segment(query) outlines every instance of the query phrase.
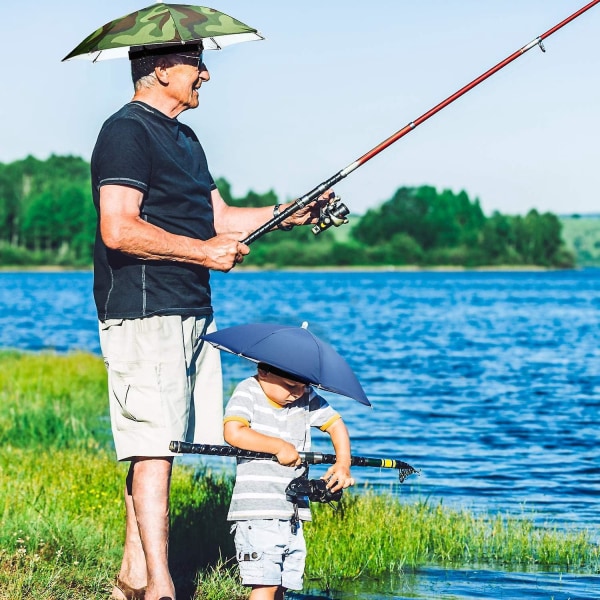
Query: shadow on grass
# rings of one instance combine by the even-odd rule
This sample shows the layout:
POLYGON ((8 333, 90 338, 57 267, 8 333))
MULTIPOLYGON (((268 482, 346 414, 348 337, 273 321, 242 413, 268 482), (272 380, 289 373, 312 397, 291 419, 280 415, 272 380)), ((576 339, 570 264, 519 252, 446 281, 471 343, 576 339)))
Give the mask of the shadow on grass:
POLYGON ((220 562, 235 558, 235 549, 227 517, 232 486, 229 480, 218 478, 199 472, 193 475, 192 489, 181 495, 175 494, 172 500, 172 511, 169 556, 170 568, 176 587, 178 600, 193 600, 198 573, 216 565, 220 562))

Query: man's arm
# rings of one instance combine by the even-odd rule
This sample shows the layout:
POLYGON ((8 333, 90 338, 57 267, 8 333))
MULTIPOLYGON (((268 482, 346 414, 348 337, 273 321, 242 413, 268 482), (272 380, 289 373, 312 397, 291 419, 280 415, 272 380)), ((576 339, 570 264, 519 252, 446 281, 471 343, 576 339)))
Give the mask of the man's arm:
POLYGON ((117 185, 105 185, 100 188, 100 231, 103 242, 107 247, 141 259, 154 260, 166 260, 196 264, 218 271, 228 271, 249 252, 249 248, 239 241, 248 236, 246 230, 228 231, 208 240, 204 241, 170 233, 143 220, 139 214, 143 198, 142 192, 133 188, 117 185))
MULTIPOLYGON (((245 230, 252 232, 273 218, 273 206, 261 207, 234 207, 226 204, 219 191, 215 189, 211 193, 211 198, 214 214, 215 229, 218 233, 245 230)), ((328 202, 333 192, 328 191, 317 200, 300 209, 281 224, 284 225, 304 225, 318 222, 321 207, 328 202)), ((281 204, 280 212, 282 212, 294 203, 290 202, 281 204)))
POLYGON ((334 447, 336 456, 336 462, 326 472, 321 479, 327 480, 327 487, 334 492, 347 487, 354 485, 354 479, 350 476, 351 453, 349 434, 345 424, 340 417, 330 425, 326 431, 331 437, 332 443, 334 447))

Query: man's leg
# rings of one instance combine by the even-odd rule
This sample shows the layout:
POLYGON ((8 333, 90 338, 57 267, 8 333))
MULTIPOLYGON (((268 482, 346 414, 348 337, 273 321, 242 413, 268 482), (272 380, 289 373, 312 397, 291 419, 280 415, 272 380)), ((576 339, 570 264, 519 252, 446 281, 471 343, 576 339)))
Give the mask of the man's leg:
POLYGON ((126 513, 126 530, 123 557, 118 577, 118 586, 113 587, 112 598, 122 600, 126 597, 124 593, 129 588, 140 590, 145 589, 147 582, 147 569, 132 499, 132 486, 134 470, 134 462, 132 462, 129 469, 124 490, 124 498, 126 513))
MULTIPOLYGON (((134 589, 146 586, 145 600, 158 600, 162 598, 175 599, 174 585, 168 569, 169 498, 172 458, 137 458, 132 460, 127 480, 125 499, 127 515, 125 549, 119 579, 134 589)), ((123 593, 116 587, 113 591, 113 598, 123 599, 123 593)))

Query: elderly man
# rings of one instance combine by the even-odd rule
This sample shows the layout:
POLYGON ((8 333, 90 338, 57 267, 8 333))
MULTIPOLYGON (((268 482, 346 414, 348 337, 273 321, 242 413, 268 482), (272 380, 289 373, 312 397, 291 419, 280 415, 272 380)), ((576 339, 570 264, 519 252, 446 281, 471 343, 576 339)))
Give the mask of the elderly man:
MULTIPOLYGON (((249 208, 231 207, 224 202, 209 172, 205 154, 194 132, 176 119, 181 112, 198 106, 200 87, 211 79, 203 60, 201 43, 133 48, 130 53, 134 98, 103 124, 92 157, 92 185, 98 220, 94 260, 94 295, 98 313, 101 345, 108 375, 111 421, 118 460, 131 462, 125 485, 126 531, 123 560, 112 595, 115 599, 175 600, 175 590, 168 567, 169 493, 173 457, 167 446, 174 439, 212 443, 222 441, 222 382, 218 351, 198 339, 214 328, 208 270, 229 271, 249 253, 249 248, 240 241, 280 211, 278 207, 249 208)), ((293 214, 281 228, 315 222, 324 198, 293 214)))

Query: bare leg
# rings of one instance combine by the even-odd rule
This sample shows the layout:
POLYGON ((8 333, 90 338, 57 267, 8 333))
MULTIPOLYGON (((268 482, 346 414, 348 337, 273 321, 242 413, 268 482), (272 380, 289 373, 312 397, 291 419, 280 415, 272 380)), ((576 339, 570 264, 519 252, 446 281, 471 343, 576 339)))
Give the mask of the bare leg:
POLYGON ((280 586, 262 586, 258 585, 256 586, 252 586, 252 590, 248 600, 284 600, 284 595, 285 589, 280 586))
MULTIPOLYGON (((132 462, 129 469, 124 490, 124 498, 126 513, 126 531, 124 549, 122 562, 118 577, 120 581, 132 588, 140 589, 146 587, 147 581, 147 571, 146 562, 141 541, 132 498, 132 486, 134 470, 134 462, 132 462)), ((114 586, 111 598, 124 600, 125 596, 120 588, 114 586)))
MULTIPOLYGON (((127 480, 125 499, 126 511, 126 536, 123 559, 119 577, 125 583, 132 587, 139 588, 146 586, 145 600, 158 600, 163 597, 175 600, 175 590, 168 568, 169 502, 170 480, 172 465, 172 458, 137 458, 132 461, 127 480)), ((113 598, 123 600, 123 593, 117 588, 113 588, 113 598)))

